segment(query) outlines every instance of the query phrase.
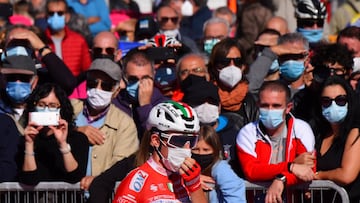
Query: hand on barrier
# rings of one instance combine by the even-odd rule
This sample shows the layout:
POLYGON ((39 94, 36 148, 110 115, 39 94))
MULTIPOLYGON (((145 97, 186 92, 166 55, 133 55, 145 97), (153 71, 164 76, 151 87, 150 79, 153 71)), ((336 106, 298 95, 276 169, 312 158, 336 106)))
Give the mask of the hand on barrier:
POLYGON ((274 180, 268 189, 267 192, 265 199, 265 203, 279 203, 283 202, 282 197, 282 195, 284 188, 285 187, 283 182, 279 180, 274 180))
POLYGON ((190 193, 191 193, 201 188, 200 178, 201 168, 199 164, 193 159, 188 157, 185 160, 181 166, 180 171, 180 173, 183 178, 185 182, 185 185, 190 193))

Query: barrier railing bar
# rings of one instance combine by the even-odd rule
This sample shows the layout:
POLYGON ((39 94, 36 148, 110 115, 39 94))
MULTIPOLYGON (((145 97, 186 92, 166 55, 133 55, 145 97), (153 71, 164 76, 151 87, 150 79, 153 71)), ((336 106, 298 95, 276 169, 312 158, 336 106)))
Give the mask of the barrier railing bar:
MULTIPOLYGON (((19 182, 5 182, 0 184, 0 192, 1 194, 13 192, 16 192, 15 200, 17 200, 22 196, 20 191, 29 192, 33 191, 37 193, 31 197, 27 192, 25 195, 25 201, 30 202, 30 200, 39 199, 39 191, 69 191, 76 195, 71 195, 71 202, 76 203, 78 194, 75 193, 82 191, 80 189, 80 183, 73 184, 64 182, 41 182, 35 186, 30 186, 18 183, 19 182)), ((310 188, 314 190, 318 189, 320 191, 333 189, 339 194, 341 198, 343 203, 349 202, 349 198, 347 193, 345 189, 337 185, 331 181, 325 180, 317 180, 310 183, 306 183, 290 187, 289 189, 305 189, 310 188)), ((245 181, 246 189, 249 190, 253 190, 254 193, 258 190, 266 191, 266 188, 272 183, 268 182, 251 182, 245 181)), ((68 201, 66 192, 64 197, 63 195, 60 202, 64 202, 68 201)), ((58 198, 57 193, 55 193, 55 199, 57 203, 58 198)), ((323 200, 323 192, 320 192, 321 200, 323 200)), ((120 183, 121 182, 117 182, 115 188, 115 190, 120 183)), ((313 194, 311 197, 311 202, 313 202, 313 194)), ((48 193, 46 193, 46 199, 48 199, 48 193)), ((81 201, 84 199, 80 197, 81 201)), ((8 195, 7 198, 11 198, 8 195)))

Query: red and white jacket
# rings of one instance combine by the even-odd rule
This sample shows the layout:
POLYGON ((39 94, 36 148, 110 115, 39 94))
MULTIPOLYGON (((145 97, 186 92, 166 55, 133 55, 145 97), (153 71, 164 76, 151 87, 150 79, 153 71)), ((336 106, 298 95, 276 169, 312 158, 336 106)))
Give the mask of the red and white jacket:
POLYGON ((311 152, 314 150, 315 140, 313 132, 308 123, 302 120, 290 116, 287 120, 287 133, 285 155, 285 161, 280 163, 274 164, 270 163, 272 151, 271 142, 268 135, 265 134, 260 128, 259 121, 253 122, 246 125, 242 128, 237 136, 236 142, 237 144, 237 154, 246 179, 252 182, 259 181, 272 181, 278 173, 286 176, 287 180, 287 185, 292 185, 300 181, 296 176, 288 171, 288 163, 292 162, 296 157, 304 152, 311 152))

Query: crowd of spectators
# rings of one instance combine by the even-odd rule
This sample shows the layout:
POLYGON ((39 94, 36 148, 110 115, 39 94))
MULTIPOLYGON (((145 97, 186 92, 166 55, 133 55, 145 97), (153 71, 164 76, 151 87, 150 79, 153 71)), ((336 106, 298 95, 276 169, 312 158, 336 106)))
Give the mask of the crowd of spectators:
MULTIPOLYGON (((151 13, 142 13, 137 0, 60 0, 16 1, 2 0, 0 7, 0 182, 18 182, 29 185, 35 185, 42 181, 80 182, 81 189, 86 190, 86 202, 106 202, 118 181, 122 181, 117 190, 114 202, 129 200, 147 202, 162 200, 189 202, 250 202, 261 199, 266 203, 281 202, 286 198, 285 187, 314 180, 330 180, 346 189, 351 203, 360 202, 359 130, 360 126, 359 96, 360 88, 360 1, 292 0, 244 0, 237 4, 237 8, 227 7, 210 8, 207 0, 161 0, 153 2, 151 13), (244 180, 270 182, 267 192, 258 196, 246 194, 244 180)), ((330 191, 325 198, 337 200, 336 195, 330 191)), ((310 198, 308 194, 296 198, 310 198)))

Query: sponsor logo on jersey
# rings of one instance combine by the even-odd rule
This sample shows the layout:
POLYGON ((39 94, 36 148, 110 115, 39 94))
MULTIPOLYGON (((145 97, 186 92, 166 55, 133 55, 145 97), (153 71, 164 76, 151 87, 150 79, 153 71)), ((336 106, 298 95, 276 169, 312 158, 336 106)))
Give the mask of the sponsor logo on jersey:
POLYGON ((150 186, 150 190, 154 192, 157 192, 158 190, 158 186, 154 184, 151 184, 150 186))
POLYGON ((141 170, 140 170, 138 171, 137 171, 135 175, 133 177, 130 183, 129 188, 134 191, 136 192, 140 192, 145 182, 149 175, 149 174, 141 170))

